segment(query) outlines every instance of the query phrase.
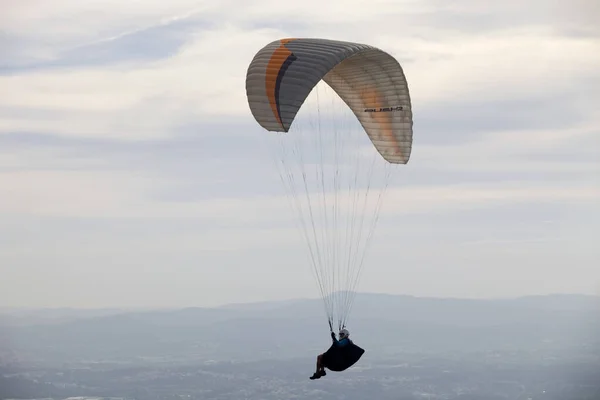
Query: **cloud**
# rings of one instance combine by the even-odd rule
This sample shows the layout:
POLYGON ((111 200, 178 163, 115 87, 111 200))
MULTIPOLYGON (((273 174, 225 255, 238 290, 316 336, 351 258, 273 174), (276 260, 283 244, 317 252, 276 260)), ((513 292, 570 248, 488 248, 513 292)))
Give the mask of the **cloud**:
POLYGON ((208 14, 215 7, 214 3, 205 3, 200 6, 196 0, 174 0, 167 5, 158 1, 146 1, 142 4, 135 1, 103 1, 102 3, 86 4, 70 0, 59 0, 50 5, 42 0, 26 0, 24 1, 11 1, 3 7, 5 11, 0 18, 0 24, 9 38, 17 39, 24 45, 22 50, 16 52, 18 56, 13 63, 17 64, 54 60, 63 52, 80 47, 118 39, 157 26, 161 26, 202 13, 208 14))
POLYGON ((0 77, 0 84, 7 89, 0 94, 0 131, 9 132, 35 131, 78 136, 105 137, 119 138, 125 140, 168 136, 182 124, 204 121, 227 115, 244 115, 248 109, 245 98, 243 66, 239 63, 240 59, 250 59, 256 47, 243 45, 250 42, 264 43, 270 37, 266 31, 243 33, 239 29, 231 28, 224 31, 211 31, 200 33, 196 41, 184 46, 176 58, 152 62, 136 68, 116 66, 75 70, 65 69, 48 72, 32 72, 15 75, 0 77))
MULTIPOLYGON (((4 173, 0 175, 0 209, 4 215, 32 215, 57 217, 96 218, 186 218, 204 220, 216 225, 223 224, 257 224, 285 220, 291 214, 284 196, 217 196, 207 199, 162 201, 153 194, 160 190, 168 191, 174 180, 138 172, 121 172, 117 174, 111 171, 101 172, 72 170, 68 171, 39 171, 4 173)), ((575 182, 569 185, 548 183, 534 185, 530 183, 506 182, 489 184, 409 185, 389 189, 385 202, 385 213, 398 214, 421 212, 435 212, 461 209, 466 210, 476 207, 489 207, 499 204, 513 203, 576 202, 595 202, 600 196, 600 188, 588 182, 575 182)), ((201 178, 196 181, 197 186, 211 185, 201 178)), ((329 195, 328 203, 333 205, 333 195, 329 195)), ((270 184, 278 184, 274 178, 270 184)))
POLYGON ((517 171, 528 174, 543 173, 571 173, 572 180, 581 177, 587 177, 585 173, 596 174, 600 171, 600 164, 597 160, 597 151, 599 127, 594 123, 560 129, 540 129, 493 131, 480 131, 479 136, 467 142, 453 143, 441 146, 433 144, 424 144, 416 148, 413 162, 421 167, 451 170, 471 171, 475 173, 488 172, 499 172, 507 174, 517 171))
POLYGON ((459 31, 477 34, 492 32, 518 27, 549 27, 558 34, 568 36, 600 36, 600 31, 594 21, 594 16, 598 11, 598 4, 593 0, 579 0, 572 2, 550 2, 542 0, 532 0, 525 2, 514 0, 509 0, 501 2, 482 2, 475 0, 464 0, 458 3, 450 4, 441 0, 434 0, 426 3, 431 7, 430 12, 422 14, 421 23, 426 27, 432 26, 449 31, 459 31))
MULTIPOLYGON (((579 90, 573 93, 574 84, 583 88, 597 81, 600 59, 597 42, 589 38, 558 37, 548 28, 513 28, 477 36, 468 34, 439 32, 433 37, 425 38, 409 35, 398 42, 395 25, 386 26, 380 19, 389 20, 406 5, 384 2, 386 13, 374 6, 363 10, 359 1, 355 4, 362 12, 339 11, 338 4, 331 3, 331 11, 318 7, 312 9, 305 4, 289 7, 267 7, 266 2, 258 2, 250 7, 238 7, 225 21, 209 28, 199 23, 196 32, 190 31, 190 23, 181 28, 183 36, 177 36, 175 25, 171 34, 178 38, 176 53, 163 59, 141 60, 135 55, 115 54, 122 61, 109 64, 72 69, 68 64, 56 69, 16 72, 0 77, 0 84, 5 89, 0 97, 0 132, 45 132, 60 134, 120 138, 124 140, 167 136, 183 124, 222 120, 235 115, 251 121, 245 97, 245 70, 256 50, 275 38, 295 34, 280 28, 247 28, 243 23, 261 15, 267 20, 297 16, 311 19, 316 24, 338 24, 361 20, 380 28, 357 38, 345 25, 334 35, 377 45, 395 55, 404 65, 409 79, 417 120, 421 119, 420 110, 442 105, 452 108, 462 107, 477 111, 477 103, 527 99, 553 96, 563 98, 567 96, 589 103, 598 98, 593 92, 583 95, 579 90)), ((181 1, 167 15, 163 6, 150 4, 144 11, 118 6, 112 24, 148 25, 153 20, 151 27, 177 20, 177 13, 189 14, 190 2, 181 1)), ((135 28, 136 47, 148 47, 156 42, 156 34, 135 28)), ((100 40, 115 45, 131 36, 130 29, 100 40)), ((77 17, 79 8, 86 15, 94 10, 79 6, 71 12, 77 17)), ((26 24, 32 17, 27 10, 22 10, 26 24)), ((196 15, 216 13, 214 8, 196 15)), ((357 10, 349 3, 343 10, 357 10)), ((87 57, 93 57, 93 47, 88 50, 87 57)), ((410 2, 409 7, 422 7, 410 2)), ((55 20, 47 17, 40 22, 55 20)))

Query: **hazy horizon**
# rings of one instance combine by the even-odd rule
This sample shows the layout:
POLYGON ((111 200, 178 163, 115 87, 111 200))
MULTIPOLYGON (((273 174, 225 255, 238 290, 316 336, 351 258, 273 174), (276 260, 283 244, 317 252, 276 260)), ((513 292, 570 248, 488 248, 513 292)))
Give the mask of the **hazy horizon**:
POLYGON ((148 308, 209 307, 227 304, 318 297, 305 246, 264 143, 265 134, 248 110, 245 88, 246 70, 255 53, 267 43, 283 37, 320 37, 370 44, 388 52, 400 62, 408 80, 414 113, 414 141, 411 159, 392 179, 358 291, 445 298, 501 298, 560 293, 600 295, 600 112, 600 41, 597 1, 583 0, 570 4, 511 0, 500 3, 470 0, 449 4, 441 0, 405 1, 344 1, 287 3, 189 0, 98 3, 26 0, 4 4, 0 16, 2 57, 0 67, 0 307, 148 308))
MULTIPOLYGON (((55 307, 47 306, 0 306, 0 312, 5 311, 13 311, 17 312, 24 311, 62 310, 87 311, 120 310, 129 312, 132 311, 151 311, 191 309, 195 308, 202 309, 224 309, 241 307, 242 309, 248 306, 273 305, 285 306, 287 304, 291 304, 301 302, 313 302, 322 303, 323 298, 315 294, 314 296, 282 298, 273 300, 260 300, 240 302, 226 302, 207 306, 203 306, 192 304, 186 304, 171 306, 152 305, 146 306, 131 306, 131 307, 115 305, 109 306, 93 306, 89 307, 76 305, 55 307)), ((584 297, 600 300, 600 295, 596 294, 574 293, 552 293, 528 295, 489 297, 416 296, 396 293, 376 292, 360 292, 356 292, 359 303, 361 297, 372 296, 408 298, 417 300, 456 301, 516 301, 531 298, 541 298, 539 299, 558 297, 584 297)))

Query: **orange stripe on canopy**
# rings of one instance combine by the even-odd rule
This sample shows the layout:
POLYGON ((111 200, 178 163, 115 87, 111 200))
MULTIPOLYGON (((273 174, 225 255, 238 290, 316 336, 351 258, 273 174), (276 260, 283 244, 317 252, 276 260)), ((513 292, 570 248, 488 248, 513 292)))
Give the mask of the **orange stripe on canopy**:
POLYGON ((275 117, 279 124, 283 125, 282 121, 277 109, 276 88, 277 78, 284 63, 292 53, 292 52, 284 46, 284 45, 295 39, 292 38, 288 39, 281 39, 280 41, 281 45, 272 54, 266 68, 266 93, 272 110, 275 117))

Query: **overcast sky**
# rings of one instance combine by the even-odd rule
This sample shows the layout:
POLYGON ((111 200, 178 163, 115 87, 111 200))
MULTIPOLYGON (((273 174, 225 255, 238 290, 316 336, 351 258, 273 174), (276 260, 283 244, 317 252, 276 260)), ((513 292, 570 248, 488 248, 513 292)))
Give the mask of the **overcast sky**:
POLYGON ((284 37, 320 37, 367 43, 387 51, 399 60, 409 81, 415 116, 413 158, 390 188, 360 286, 363 291, 429 296, 498 297, 564 292, 600 294, 600 108, 600 7, 595 0, 564 1, 400 0, 304 0, 300 2, 164 0, 86 2, 78 0, 8 0, 0 6, 0 306, 205 306, 233 302, 318 296, 302 238, 295 228, 282 187, 260 138, 266 134, 253 119, 246 102, 245 73, 254 54, 268 42, 284 37))

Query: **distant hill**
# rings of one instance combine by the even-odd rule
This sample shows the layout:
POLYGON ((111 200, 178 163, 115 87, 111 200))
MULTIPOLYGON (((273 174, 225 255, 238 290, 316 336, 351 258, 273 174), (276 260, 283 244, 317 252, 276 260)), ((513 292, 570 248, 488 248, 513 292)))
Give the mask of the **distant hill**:
MULTIPOLYGON (((297 357, 320 352, 329 345, 328 329, 320 299, 300 299, 288 301, 230 305, 213 308, 193 308, 137 311, 119 310, 88 311, 84 310, 29 310, 25 313, 0 313, 0 348, 50 363, 75 361, 90 358, 114 362, 133 357, 174 362, 194 360, 235 360, 297 357)), ((530 296, 512 299, 483 300, 433 298, 363 293, 357 295, 349 325, 353 339, 368 350, 368 356, 389 357, 408 352, 446 352, 459 351, 529 350, 542 346, 549 346, 566 351, 586 346, 600 349, 600 297, 575 295, 530 296)))

